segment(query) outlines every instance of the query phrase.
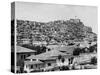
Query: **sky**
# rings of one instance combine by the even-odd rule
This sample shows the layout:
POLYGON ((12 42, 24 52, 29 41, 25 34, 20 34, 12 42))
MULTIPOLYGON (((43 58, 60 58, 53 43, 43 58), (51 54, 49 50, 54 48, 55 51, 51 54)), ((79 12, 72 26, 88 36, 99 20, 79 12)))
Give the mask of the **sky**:
POLYGON ((97 7, 95 6, 83 6, 73 5, 69 5, 63 4, 65 5, 61 4, 52 4, 38 3, 22 2, 16 2, 15 5, 15 13, 16 19, 25 20, 35 21, 42 22, 47 22, 57 20, 66 20, 71 18, 75 19, 76 18, 82 19, 81 20, 84 24, 86 26, 92 27, 93 32, 98 33, 97 18, 98 14, 97 16, 97 7))

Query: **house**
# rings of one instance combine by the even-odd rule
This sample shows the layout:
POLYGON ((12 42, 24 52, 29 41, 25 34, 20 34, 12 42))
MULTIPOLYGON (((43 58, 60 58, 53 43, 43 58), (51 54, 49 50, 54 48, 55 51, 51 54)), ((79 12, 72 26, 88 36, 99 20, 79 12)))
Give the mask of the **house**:
POLYGON ((30 39, 26 38, 22 38, 24 39, 17 39, 17 44, 20 45, 26 44, 30 44, 30 39))
POLYGON ((49 45, 52 45, 57 44, 57 41, 53 39, 51 39, 49 43, 49 45))
POLYGON ((18 47, 17 45, 16 50, 17 56, 16 54, 17 58, 16 56, 17 62, 18 70, 20 70, 20 67, 23 66, 25 58, 31 55, 35 54, 35 50, 33 50, 19 46, 18 47))
POLYGON ((76 45, 79 45, 80 48, 85 48, 85 47, 89 48, 89 44, 88 41, 83 41, 85 42, 81 41, 83 42, 75 42, 76 45))
MULTIPOLYGON (((52 69, 55 67, 62 66, 68 66, 69 64, 69 60, 71 55, 63 53, 57 50, 50 50, 52 51, 47 51, 47 52, 36 55, 32 55, 26 58, 27 59, 31 60, 28 62, 33 61, 37 61, 35 62, 40 61, 44 62, 41 64, 43 66, 39 69, 41 69, 45 71, 52 69), (60 57, 62 58, 59 58, 60 57)), ((37 64, 38 67, 40 64, 37 64)), ((35 68, 32 69, 35 70, 35 68)), ((34 64, 33 63, 33 65, 34 65, 34 64)), ((31 70, 31 69, 30 68, 30 70, 31 70)))
POLYGON ((74 57, 73 62, 74 63, 72 63, 75 68, 78 69, 85 69, 83 68, 91 63, 91 58, 93 57, 97 57, 97 54, 95 53, 83 53, 78 56, 74 57))
POLYGON ((69 22, 78 23, 80 22, 80 19, 70 19, 69 22))
POLYGON ((60 46, 58 45, 50 45, 46 46, 46 47, 52 50, 54 50, 60 46))
POLYGON ((41 70, 39 69, 43 67, 43 64, 42 66, 43 62, 39 61, 24 61, 24 71, 28 72, 28 73, 35 70, 41 70))
POLYGON ((67 46, 59 47, 58 50, 65 53, 70 54, 72 55, 75 48, 76 48, 75 45, 73 46, 67 46))
POLYGON ((48 68, 50 69, 51 67, 54 67, 53 65, 56 63, 55 58, 52 58, 52 57, 50 58, 49 57, 45 57, 41 55, 31 55, 31 56, 27 57, 27 59, 29 59, 29 61, 27 61, 27 65, 25 61, 24 70, 28 72, 35 71, 35 70, 43 70, 43 71, 46 71, 48 68), (37 62, 36 64, 32 62, 37 62), (34 66, 30 68, 30 66, 34 66), (41 64, 40 62, 42 62, 41 64), (25 66, 27 66, 26 68, 25 66), (51 64, 52 61, 52 64, 51 64), (31 63, 31 64, 30 63, 31 63), (30 65, 29 64, 30 64, 30 65))
POLYGON ((69 54, 73 54, 73 52, 76 47, 75 45, 71 46, 59 45, 48 45, 47 48, 50 48, 52 50, 57 50, 61 52, 69 54))
POLYGON ((35 45, 47 45, 47 42, 45 41, 33 41, 32 44, 35 45))
POLYGON ((85 47, 89 48, 90 45, 86 42, 80 42, 80 48, 85 48, 85 47))
POLYGON ((91 42, 91 46, 93 46, 97 44, 97 42, 95 41, 93 42, 91 42))

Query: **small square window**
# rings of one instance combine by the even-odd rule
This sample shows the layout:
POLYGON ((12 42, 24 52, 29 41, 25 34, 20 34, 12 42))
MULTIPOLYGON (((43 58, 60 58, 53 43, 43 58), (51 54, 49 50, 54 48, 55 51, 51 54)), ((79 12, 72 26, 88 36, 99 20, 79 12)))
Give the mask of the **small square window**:
POLYGON ((51 66, 51 63, 48 63, 48 66, 51 66))

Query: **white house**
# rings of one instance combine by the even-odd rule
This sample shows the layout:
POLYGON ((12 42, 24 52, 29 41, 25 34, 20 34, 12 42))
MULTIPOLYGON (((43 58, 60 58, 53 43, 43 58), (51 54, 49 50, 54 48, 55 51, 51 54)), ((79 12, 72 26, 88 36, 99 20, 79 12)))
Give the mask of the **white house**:
POLYGON ((43 62, 39 61, 24 61, 24 65, 25 63, 24 67, 24 71, 28 72, 28 73, 35 70, 41 70, 39 69, 43 67, 42 66, 43 62))
MULTIPOLYGON (((29 59, 29 61, 30 59, 29 64, 31 60, 32 62, 34 62, 32 60, 36 61, 36 62, 40 61, 44 62, 41 64, 43 66, 39 68, 42 69, 45 71, 46 71, 58 66, 68 66, 69 64, 70 55, 63 53, 57 50, 50 50, 52 51, 47 51, 47 52, 36 55, 32 55, 26 58, 27 59, 29 59), (61 59, 59 59, 59 55, 60 56, 64 59, 64 61, 61 59)), ((37 63, 38 68, 40 64, 38 64, 37 63)), ((28 68, 28 70, 32 71, 31 70, 31 69, 28 68)), ((37 65, 33 63, 32 66, 33 65, 37 65)), ((28 63, 28 61, 26 62, 28 63)), ((35 67, 34 69, 36 69, 35 67)))

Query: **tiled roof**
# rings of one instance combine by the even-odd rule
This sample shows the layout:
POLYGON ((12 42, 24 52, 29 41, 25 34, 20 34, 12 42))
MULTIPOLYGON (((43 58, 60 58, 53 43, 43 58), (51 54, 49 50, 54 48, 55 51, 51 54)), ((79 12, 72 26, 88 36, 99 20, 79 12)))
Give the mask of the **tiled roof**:
POLYGON ((75 46, 57 46, 53 48, 54 50, 63 51, 67 53, 72 53, 75 48, 75 46))
POLYGON ((89 47, 89 44, 84 42, 81 42, 80 44, 80 48, 89 47))
POLYGON ((35 56, 36 55, 32 55, 26 58, 29 59, 40 59, 43 60, 41 59, 45 60, 51 58, 49 59, 53 59, 54 56, 59 56, 60 55, 64 56, 68 54, 66 54, 56 50, 51 50, 53 51, 50 51, 43 53, 40 54, 35 56))
POLYGON ((57 45, 48 45, 47 48, 53 49, 59 46, 57 45))
POLYGON ((67 51, 65 52, 70 51, 74 50, 75 46, 62 46, 64 47, 59 47, 59 51, 67 51))
POLYGON ((17 46, 16 51, 18 53, 22 53, 31 52, 35 52, 37 51, 26 48, 19 46, 17 46))
POLYGON ((92 42, 91 45, 92 46, 97 44, 97 42, 92 42))
POLYGON ((26 65, 27 64, 40 64, 44 62, 39 61, 24 61, 26 65))

